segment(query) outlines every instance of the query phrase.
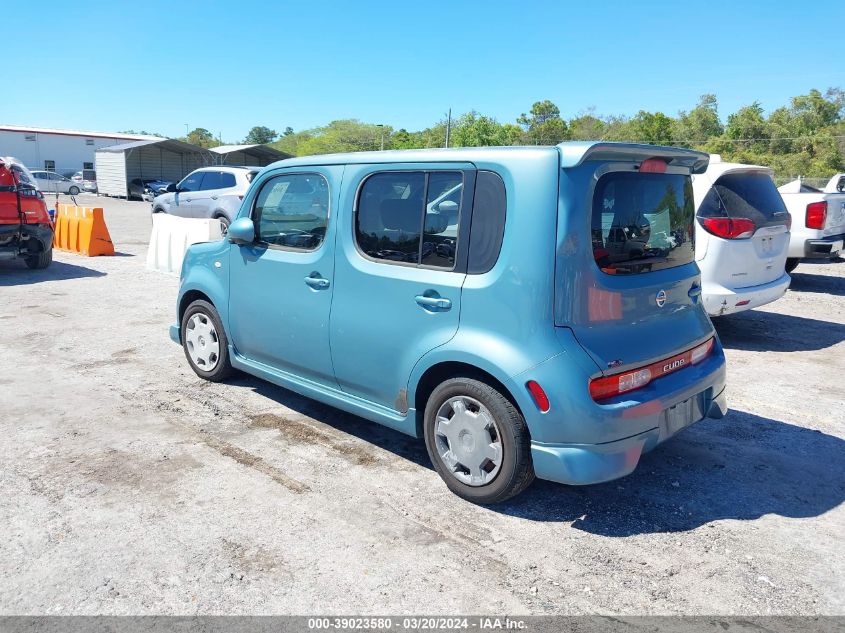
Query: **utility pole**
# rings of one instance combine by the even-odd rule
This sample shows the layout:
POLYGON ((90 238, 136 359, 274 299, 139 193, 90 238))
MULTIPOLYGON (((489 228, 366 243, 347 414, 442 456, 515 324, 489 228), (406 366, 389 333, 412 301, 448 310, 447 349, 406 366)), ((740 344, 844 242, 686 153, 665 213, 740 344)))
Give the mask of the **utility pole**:
POLYGON ((451 108, 449 108, 447 118, 446 136, 445 141, 445 147, 447 148, 449 147, 451 127, 451 108))
POLYGON ((189 124, 187 123, 185 123, 186 131, 186 139, 189 133, 189 124))
POLYGON ((381 142, 380 147, 381 151, 384 151, 384 124, 377 124, 376 126, 380 128, 381 130, 381 142))

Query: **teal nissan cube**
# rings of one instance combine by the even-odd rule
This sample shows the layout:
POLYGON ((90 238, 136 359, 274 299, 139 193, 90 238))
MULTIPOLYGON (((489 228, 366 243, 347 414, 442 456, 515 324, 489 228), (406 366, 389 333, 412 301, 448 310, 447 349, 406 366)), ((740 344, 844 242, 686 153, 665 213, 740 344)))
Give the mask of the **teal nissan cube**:
POLYGON ((700 274, 694 259, 694 202, 691 175, 706 171, 708 155, 680 148, 582 141, 551 147, 474 148, 371 152, 292 158, 266 167, 254 179, 223 241, 193 245, 185 255, 172 339, 182 345, 191 368, 203 379, 220 382, 237 369, 354 414, 424 440, 434 468, 453 492, 474 503, 498 503, 524 490, 535 477, 578 486, 603 482, 631 474, 642 455, 682 429, 706 417, 719 418, 726 414, 724 353, 700 299, 700 274))

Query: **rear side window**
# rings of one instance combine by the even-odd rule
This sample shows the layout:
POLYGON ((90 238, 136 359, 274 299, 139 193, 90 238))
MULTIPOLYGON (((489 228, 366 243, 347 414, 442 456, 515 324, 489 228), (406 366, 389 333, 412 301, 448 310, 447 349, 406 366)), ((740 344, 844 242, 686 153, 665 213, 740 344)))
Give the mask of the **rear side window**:
POLYGON ((503 239, 507 206, 504 182, 498 174, 488 171, 479 171, 477 175, 471 226, 468 265, 468 274, 483 274, 492 269, 498 259, 503 239))
POLYGON ((773 223, 783 222, 788 214, 782 198, 768 174, 761 172, 727 173, 718 178, 705 197, 698 211, 699 217, 726 217, 734 219, 748 218, 758 227, 773 223))
POLYGON ((650 272, 687 264, 694 260, 693 226, 694 212, 693 190, 690 177, 685 175, 624 172, 612 172, 601 177, 597 183, 593 200, 592 219, 592 246, 594 258, 602 271, 611 274, 633 274, 650 272))
POLYGON ((374 259, 449 269, 454 269, 458 234, 458 229, 464 189, 462 171, 417 172, 387 172, 374 174, 365 181, 359 194, 355 225, 356 240, 361 252, 374 259))
POLYGON ((236 186, 236 179, 234 174, 226 172, 221 172, 220 175, 219 188, 227 188, 236 186))
POLYGON ((268 245, 306 250, 316 250, 323 242, 327 228, 329 208, 329 190, 327 181, 320 174, 288 174, 277 176, 264 183, 257 197, 253 213, 253 218, 259 241, 268 245))

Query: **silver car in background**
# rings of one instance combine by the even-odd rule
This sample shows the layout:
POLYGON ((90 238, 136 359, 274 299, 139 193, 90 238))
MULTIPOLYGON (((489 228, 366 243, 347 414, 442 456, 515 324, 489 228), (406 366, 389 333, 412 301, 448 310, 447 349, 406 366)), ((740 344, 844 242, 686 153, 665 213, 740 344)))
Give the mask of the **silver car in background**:
POLYGON ((42 193, 61 193, 73 195, 78 195, 82 189, 81 184, 78 184, 72 180, 54 172, 40 170, 31 172, 35 180, 35 184, 42 193))
POLYGON ((152 213, 165 213, 188 218, 216 218, 220 220, 225 231, 236 216, 243 198, 253 178, 260 171, 259 167, 214 166, 198 169, 191 173, 176 185, 168 186, 168 192, 153 198, 152 213))

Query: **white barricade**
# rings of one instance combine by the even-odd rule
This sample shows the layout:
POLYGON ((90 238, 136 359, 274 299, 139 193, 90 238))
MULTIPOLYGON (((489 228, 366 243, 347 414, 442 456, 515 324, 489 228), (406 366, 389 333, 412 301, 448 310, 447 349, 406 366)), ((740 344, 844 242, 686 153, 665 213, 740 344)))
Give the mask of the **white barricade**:
POLYGON ((163 213, 157 213, 152 215, 153 221, 153 226, 148 249, 146 264, 147 269, 176 274, 180 273, 184 256, 189 246, 196 243, 222 240, 222 234, 220 221, 216 219, 203 219, 183 218, 163 213))

